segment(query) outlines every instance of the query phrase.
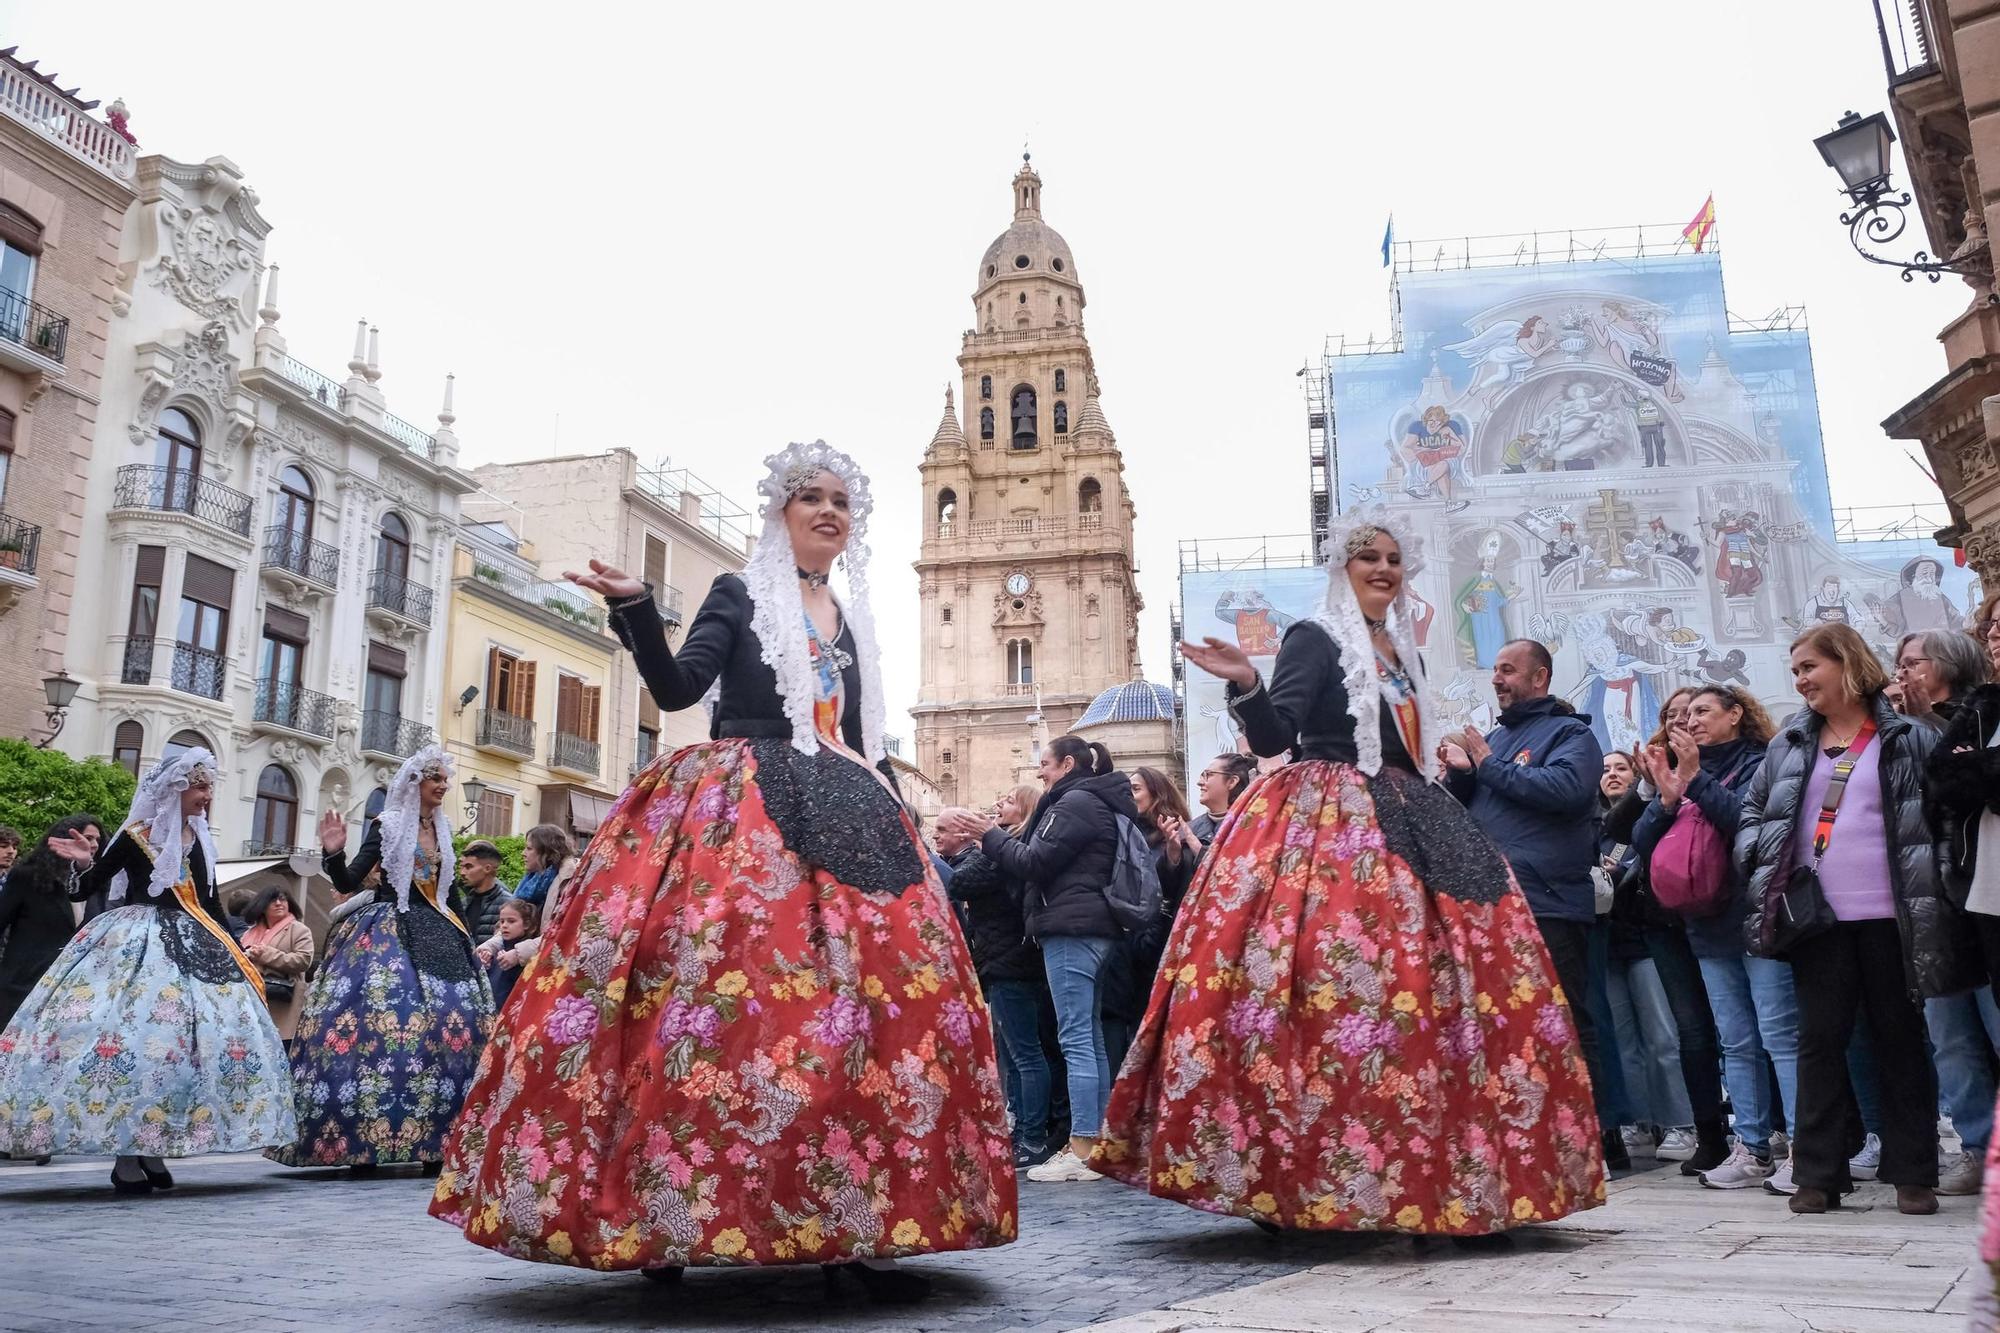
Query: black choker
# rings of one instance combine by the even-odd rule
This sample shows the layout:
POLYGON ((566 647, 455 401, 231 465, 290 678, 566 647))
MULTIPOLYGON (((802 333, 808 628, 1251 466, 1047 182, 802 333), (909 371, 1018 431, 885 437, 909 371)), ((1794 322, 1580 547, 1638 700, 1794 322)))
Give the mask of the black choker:
POLYGON ((1379 620, 1371 617, 1367 617, 1364 612, 1364 620, 1371 633, 1385 632, 1387 623, 1386 618, 1379 620))
POLYGON ((829 580, 829 575, 825 573, 813 572, 795 566, 795 571, 799 579, 803 581, 809 590, 815 590, 827 587, 829 580))

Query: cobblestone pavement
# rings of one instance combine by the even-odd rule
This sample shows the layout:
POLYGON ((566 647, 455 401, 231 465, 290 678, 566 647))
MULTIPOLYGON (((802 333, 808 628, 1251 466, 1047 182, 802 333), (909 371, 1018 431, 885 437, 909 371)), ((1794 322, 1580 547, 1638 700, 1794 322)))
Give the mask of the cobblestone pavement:
POLYGON ((592 1273, 509 1260, 473 1246, 424 1212, 432 1184, 408 1170, 359 1181, 342 1172, 292 1171, 249 1157, 217 1157, 172 1164, 179 1186, 170 1193, 129 1199, 111 1194, 108 1161, 59 1161, 48 1167, 0 1162, 0 1330, 143 1330, 147 1333, 284 1333, 288 1330, 405 1330, 445 1333, 463 1329, 1066 1330, 1227 1292, 1396 1242, 1341 1236, 1273 1240, 1242 1221, 1208 1216, 1108 1182, 1073 1185, 1022 1184, 1021 1240, 1001 1249, 912 1261, 937 1284, 932 1299, 917 1307, 874 1307, 849 1283, 831 1298, 818 1269, 696 1271, 678 1288, 661 1287, 632 1274, 592 1273))

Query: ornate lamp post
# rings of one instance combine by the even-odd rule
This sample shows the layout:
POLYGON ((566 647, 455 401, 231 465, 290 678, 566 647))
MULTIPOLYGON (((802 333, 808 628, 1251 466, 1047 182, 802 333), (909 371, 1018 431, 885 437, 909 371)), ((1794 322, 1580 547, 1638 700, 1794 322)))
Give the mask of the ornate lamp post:
POLYGON ((59 670, 55 675, 45 678, 43 683, 47 705, 46 721, 50 729, 48 736, 37 743, 37 748, 48 748, 64 727, 68 710, 80 688, 80 682, 68 676, 65 670, 59 670))
POLYGON ((488 784, 476 777, 470 777, 460 784, 465 801, 468 820, 466 827, 460 832, 468 832, 476 826, 479 813, 488 784))
POLYGON ((1836 171, 1854 207, 1839 218, 1849 228, 1852 245, 1865 260, 1898 269, 1906 283, 1920 273, 1935 284, 1946 271, 1969 277, 1989 278, 1991 269, 1984 233, 1975 213, 1968 222, 1966 240, 1950 257, 1937 261, 1921 249, 1907 262, 1876 253, 1869 248, 1894 242, 1906 230, 1911 193, 1894 191, 1891 181, 1890 149, 1896 137, 1885 115, 1879 112, 1865 118, 1849 110, 1832 131, 1814 140, 1823 160, 1836 171))

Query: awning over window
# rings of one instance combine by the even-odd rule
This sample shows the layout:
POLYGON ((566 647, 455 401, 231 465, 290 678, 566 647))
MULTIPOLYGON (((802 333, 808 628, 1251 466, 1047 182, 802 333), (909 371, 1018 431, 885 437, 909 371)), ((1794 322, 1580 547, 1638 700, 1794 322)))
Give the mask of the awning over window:
POLYGON ((608 815, 614 801, 610 799, 572 790, 569 795, 571 825, 575 832, 581 835, 594 834, 608 815))

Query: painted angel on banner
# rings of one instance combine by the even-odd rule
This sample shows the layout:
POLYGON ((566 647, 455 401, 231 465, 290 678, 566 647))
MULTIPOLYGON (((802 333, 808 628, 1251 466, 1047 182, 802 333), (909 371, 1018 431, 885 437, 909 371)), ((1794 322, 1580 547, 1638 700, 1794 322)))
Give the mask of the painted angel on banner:
POLYGON ((1556 346, 1556 333, 1548 321, 1537 315, 1524 321, 1508 320, 1496 321, 1470 339, 1445 346, 1443 350, 1457 354, 1472 366, 1471 379, 1461 398, 1493 392, 1522 382, 1537 360, 1556 346))

